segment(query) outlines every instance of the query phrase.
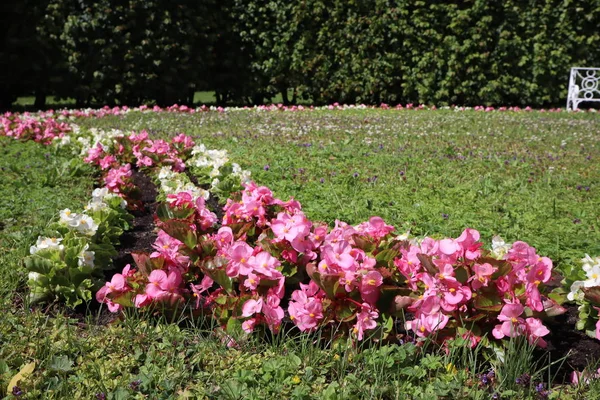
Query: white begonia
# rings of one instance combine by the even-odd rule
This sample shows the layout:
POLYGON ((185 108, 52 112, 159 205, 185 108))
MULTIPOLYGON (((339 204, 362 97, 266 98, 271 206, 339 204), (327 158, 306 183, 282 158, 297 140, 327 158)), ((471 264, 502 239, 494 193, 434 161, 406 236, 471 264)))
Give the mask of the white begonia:
POLYGON ((95 256, 95 252, 93 251, 88 251, 89 246, 87 243, 84 248, 78 257, 78 264, 80 267, 83 266, 88 266, 92 268, 94 267, 95 256))
POLYGON ((503 258, 508 252, 510 250, 511 246, 510 244, 505 243, 503 239, 499 236, 494 236, 492 239, 492 250, 491 255, 499 259, 503 258))
POLYGON ((592 268, 596 265, 600 265, 600 257, 591 258, 588 254, 585 254, 585 257, 581 260, 583 265, 582 264, 582 269, 587 273, 592 270, 592 268))
POLYGON ((600 286, 600 265, 593 265, 591 269, 592 270, 586 271, 586 275, 588 278, 583 285, 587 288, 591 287, 600 286))
POLYGON ((97 198, 101 200, 105 200, 103 199, 110 193, 108 189, 109 188, 104 187, 102 188, 98 188, 94 189, 92 193, 92 197, 95 199, 97 198))
POLYGON ((50 238, 39 236, 37 240, 36 245, 30 247, 30 254, 34 254, 41 250, 50 249, 48 250, 56 249, 60 251, 64 251, 64 245, 60 244, 63 238, 58 238, 54 237, 50 238))
POLYGON ((86 156, 87 158, 88 152, 88 151, 91 147, 90 139, 86 137, 78 137, 77 140, 81 147, 80 156, 86 156))
POLYGON ((576 281, 571 285, 570 290, 569 294, 568 292, 567 299, 570 301, 583 301, 584 299, 584 294, 581 288, 584 287, 585 282, 583 281, 576 281))
POLYGON ((98 211, 104 209, 108 207, 108 205, 101 200, 97 198, 93 198, 93 199, 89 201, 85 208, 85 210, 92 211, 98 211))
POLYGON ((217 187, 220 182, 221 181, 217 178, 215 178, 211 183, 211 188, 213 188, 217 187))
POLYGON ((210 179, 211 178, 214 178, 220 176, 220 171, 218 167, 213 167, 213 168, 209 174, 210 179))
POLYGON ((77 214, 72 212, 70 209, 66 208, 66 209, 60 211, 60 223, 61 223, 65 225, 70 225, 75 218, 76 220, 78 216, 77 214))
POLYGON ((81 233, 88 236, 93 236, 96 232, 99 226, 95 222, 92 217, 84 214, 79 214, 76 219, 75 219, 69 223, 69 227, 76 230, 81 233))
POLYGON ((163 180, 169 180, 174 178, 177 174, 178 173, 174 172, 170 166, 162 166, 158 174, 158 179, 162 181, 163 180))
POLYGON ((42 275, 40 273, 34 272, 29 272, 28 277, 29 280, 34 282, 39 280, 42 275))
POLYGON ((204 144, 200 144, 193 147, 191 153, 193 155, 202 154, 206 152, 206 148, 204 144))

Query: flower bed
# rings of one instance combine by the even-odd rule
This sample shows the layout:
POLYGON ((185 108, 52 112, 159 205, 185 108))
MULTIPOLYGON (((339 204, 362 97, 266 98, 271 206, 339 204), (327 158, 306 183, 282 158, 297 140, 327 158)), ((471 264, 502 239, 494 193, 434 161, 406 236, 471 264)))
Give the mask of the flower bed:
MULTIPOLYGON (((264 327, 277 333, 286 314, 301 331, 310 331, 327 326, 341 326, 358 341, 370 336, 398 335, 407 330, 419 337, 434 337, 440 341, 457 336, 469 339, 471 343, 524 335, 532 342, 542 346, 548 331, 542 320, 564 312, 548 284, 552 277, 552 262, 521 241, 508 246, 498 241, 485 250, 476 230, 468 229, 458 238, 415 238, 394 234, 394 229, 378 217, 352 227, 338 220, 332 230, 322 223, 308 220, 297 201, 276 199, 268 188, 248 182, 242 191, 226 201, 222 222, 205 205, 206 190, 218 193, 223 201, 246 176, 233 165, 222 169, 227 163, 222 155, 191 144, 189 138, 180 135, 171 143, 149 140, 144 133, 128 136, 102 132, 108 143, 93 136, 86 160, 101 169, 107 189, 129 198, 130 207, 135 207, 135 189, 128 183, 132 164, 154 176, 160 186, 164 203, 157 212, 157 225, 161 230, 153 252, 135 255, 137 264, 116 275, 102 287, 97 297, 115 311, 125 306, 179 309, 185 306, 201 312, 213 313, 221 326, 231 331, 240 328, 248 332, 264 327), (399 329, 393 321, 408 311, 415 317, 399 329), (199 188, 183 172, 184 165, 193 172, 199 188)), ((48 143, 54 140, 68 146, 68 135, 59 133, 29 136, 27 128, 12 136, 48 143)), ((55 248, 41 237, 42 253, 61 254, 60 243, 55 248)), ((86 259, 82 245, 76 259, 86 259)), ((74 261, 60 260, 74 267, 74 261)), ((167 111, 190 112, 177 108, 167 111)), ((71 226, 65 218, 63 227, 71 226)))

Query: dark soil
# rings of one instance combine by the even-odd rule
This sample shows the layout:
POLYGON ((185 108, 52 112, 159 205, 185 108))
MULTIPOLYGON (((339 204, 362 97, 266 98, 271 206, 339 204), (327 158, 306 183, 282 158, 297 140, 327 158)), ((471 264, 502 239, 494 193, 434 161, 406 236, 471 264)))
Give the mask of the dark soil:
MULTIPOLYGON (((599 367, 600 357, 600 340, 595 339, 588 336, 582 331, 577 330, 575 326, 578 318, 578 311, 576 305, 565 305, 567 312, 548 321, 544 321, 551 333, 543 338, 549 343, 547 349, 550 354, 550 362, 560 361, 552 367, 552 372, 556 373, 556 381, 561 382, 570 382, 570 373, 574 370, 581 371, 589 365, 599 367), (564 364, 560 360, 566 357, 564 364)), ((538 355, 547 359, 547 355, 540 351, 538 355)))
POLYGON ((141 210, 133 211, 134 220, 132 228, 121 236, 118 250, 119 254, 113 261, 114 266, 117 271, 121 271, 128 263, 134 266, 134 261, 131 255, 132 252, 151 251, 151 246, 156 239, 157 235, 155 231, 154 216, 157 206, 156 198, 158 193, 156 187, 150 178, 146 175, 134 169, 132 177, 134 185, 138 187, 141 193, 141 199, 143 206, 141 210))

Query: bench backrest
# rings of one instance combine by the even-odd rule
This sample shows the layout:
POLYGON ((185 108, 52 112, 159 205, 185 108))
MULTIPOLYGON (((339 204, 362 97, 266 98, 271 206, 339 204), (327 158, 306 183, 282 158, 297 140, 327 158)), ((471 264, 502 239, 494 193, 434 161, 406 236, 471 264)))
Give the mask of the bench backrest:
POLYGON ((586 101, 587 102, 600 102, 600 68, 590 68, 574 67, 571 68, 568 91, 567 106, 567 110, 577 110, 579 103, 586 101))

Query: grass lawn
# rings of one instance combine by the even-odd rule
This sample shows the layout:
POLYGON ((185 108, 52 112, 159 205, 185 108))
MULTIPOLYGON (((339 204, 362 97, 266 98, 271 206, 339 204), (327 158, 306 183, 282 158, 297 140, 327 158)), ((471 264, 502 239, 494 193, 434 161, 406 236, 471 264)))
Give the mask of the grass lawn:
MULTIPOLYGON (((197 114, 139 113, 76 121, 82 128, 118 128, 126 131, 146 129, 155 137, 186 133, 210 148, 227 149, 233 161, 252 171, 253 180, 272 189, 282 200, 294 195, 309 218, 333 224, 336 218, 355 225, 377 214, 399 230, 418 236, 458 236, 465 227, 477 228, 487 244, 495 234, 510 242, 522 239, 553 260, 558 270, 570 270, 585 254, 600 255, 600 187, 597 182, 600 175, 600 119, 596 114, 502 113, 354 110, 350 111, 201 113, 197 114)), ((316 346, 312 335, 242 340, 240 349, 229 349, 211 331, 209 321, 186 321, 174 325, 163 318, 133 313, 107 326, 98 325, 93 311, 79 316, 61 306, 28 307, 22 259, 50 220, 63 208, 82 209, 92 190, 91 170, 68 155, 34 143, 22 143, 0 137, 0 272, 4 278, 0 281, 0 395, 13 396, 9 383, 22 367, 34 364, 33 373, 18 382, 25 398, 232 398, 321 398, 328 399, 381 398, 415 399, 458 398, 488 399, 498 392, 499 398, 540 399, 533 383, 552 381, 545 358, 539 364, 528 346, 511 342, 503 364, 493 357, 486 361, 460 346, 445 352, 433 349, 425 356, 413 345, 374 345, 360 350, 325 337, 326 346, 316 346), (518 385, 515 380, 525 373, 533 374, 532 385, 518 385), (495 367, 495 376, 487 375, 490 366, 495 367)), ((580 388, 554 384, 550 397, 563 399, 600 398, 600 383, 580 388)))

